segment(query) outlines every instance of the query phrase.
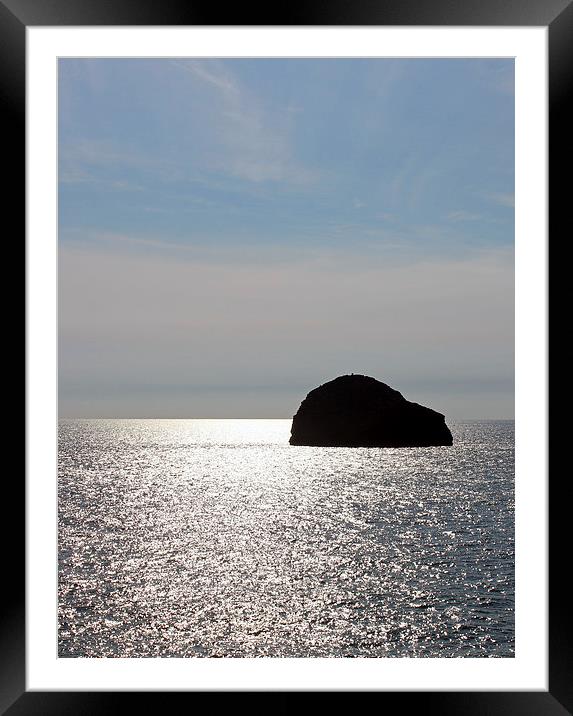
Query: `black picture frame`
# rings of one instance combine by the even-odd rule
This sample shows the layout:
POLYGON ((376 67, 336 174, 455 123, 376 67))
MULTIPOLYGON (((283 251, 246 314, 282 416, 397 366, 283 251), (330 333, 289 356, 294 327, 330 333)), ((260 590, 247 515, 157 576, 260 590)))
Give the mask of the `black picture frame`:
MULTIPOLYGON (((139 25, 317 25, 546 26, 549 38, 549 230, 553 249, 570 237, 564 234, 571 220, 564 215, 565 192, 569 193, 570 152, 570 131, 573 119, 569 97, 573 92, 573 0, 522 0, 518 3, 499 0, 466 0, 455 3, 445 0, 332 0, 328 3, 297 0, 274 10, 236 3, 223 10, 214 3, 176 0, 0 0, 0 95, 4 145, 4 173, 9 179, 4 188, 4 211, 11 213, 12 244, 16 244, 17 226, 25 234, 25 110, 26 28, 34 26, 139 25)), ((0 712, 11 716, 42 715, 110 714, 133 708, 148 712, 163 712, 172 708, 201 708, 201 692, 27 692, 25 678, 25 560, 24 527, 25 481, 14 473, 4 479, 3 560, 3 607, 0 616, 0 712), (7 511, 19 518, 15 526, 6 516, 7 511), (186 705, 175 707, 174 698, 186 705)), ((527 714, 549 716, 573 713, 573 678, 567 559, 562 546, 570 544, 568 524, 564 511, 568 505, 567 471, 550 479, 549 544, 549 691, 413 692, 372 692, 376 708, 393 712, 406 709, 464 715, 527 714)), ((338 707, 356 708, 357 693, 301 692, 261 692, 254 697, 252 693, 205 693, 211 710, 246 708, 257 712, 285 714, 297 711, 323 711, 333 696, 338 707)), ((550 252, 550 266, 555 265, 555 251, 550 252)))

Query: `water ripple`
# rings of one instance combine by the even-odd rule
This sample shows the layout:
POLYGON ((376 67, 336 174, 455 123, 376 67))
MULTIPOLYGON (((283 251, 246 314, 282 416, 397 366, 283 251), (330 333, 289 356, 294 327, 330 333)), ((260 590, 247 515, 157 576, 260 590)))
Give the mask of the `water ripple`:
POLYGON ((391 450, 289 447, 290 421, 77 420, 60 423, 59 479, 59 656, 67 657, 501 657, 514 656, 514 446, 512 422, 498 421, 453 424, 454 447, 391 450))

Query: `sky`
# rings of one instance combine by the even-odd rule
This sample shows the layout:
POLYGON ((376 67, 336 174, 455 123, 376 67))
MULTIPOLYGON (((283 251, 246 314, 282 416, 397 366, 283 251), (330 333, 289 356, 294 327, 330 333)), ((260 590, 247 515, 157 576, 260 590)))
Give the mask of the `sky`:
POLYGON ((362 373, 386 382, 410 400, 430 406, 452 419, 514 418, 514 78, 513 59, 165 59, 60 59, 58 88, 59 234, 59 411, 61 417, 290 418, 309 390, 343 373, 362 373))

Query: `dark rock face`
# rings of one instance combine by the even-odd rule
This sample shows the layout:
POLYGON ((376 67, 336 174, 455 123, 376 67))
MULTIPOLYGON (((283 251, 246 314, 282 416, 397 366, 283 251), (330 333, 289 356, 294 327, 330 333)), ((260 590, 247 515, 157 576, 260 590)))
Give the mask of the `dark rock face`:
POLYGON ((291 445, 350 447, 419 447, 452 445, 454 440, 443 415, 429 408, 406 400, 401 393, 374 378, 362 375, 344 375, 324 384, 308 393, 293 419, 290 441, 291 445))

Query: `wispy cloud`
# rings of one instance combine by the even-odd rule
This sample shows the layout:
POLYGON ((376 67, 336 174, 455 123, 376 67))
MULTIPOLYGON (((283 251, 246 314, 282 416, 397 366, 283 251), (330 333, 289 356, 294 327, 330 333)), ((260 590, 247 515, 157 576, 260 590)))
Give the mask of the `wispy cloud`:
POLYGON ((219 65, 215 69, 210 71, 206 66, 204 61, 194 60, 187 60, 183 61, 171 61, 172 65, 193 74, 200 79, 209 83, 219 90, 227 94, 235 95, 239 93, 239 89, 236 83, 230 77, 226 71, 219 65))
POLYGON ((165 182, 171 182, 184 176, 184 170, 171 160, 148 151, 132 151, 114 141, 91 138, 85 138, 62 143, 59 149, 59 181, 66 184, 106 184, 118 190, 142 190, 144 177, 151 175, 154 179, 165 182), (122 173, 134 171, 138 173, 140 181, 134 182, 125 178, 122 173))
POLYGON ((404 161, 401 167, 390 182, 390 195, 394 206, 403 204, 411 211, 416 209, 429 189, 439 181, 443 172, 438 161, 433 158, 421 159, 410 153, 404 161))
POLYGON ((513 193, 491 193, 486 195, 495 203, 499 205, 507 207, 514 208, 515 204, 515 199, 513 193))
POLYGON ((139 153, 129 151, 108 140, 104 140, 93 138, 84 138, 66 141, 60 148, 59 155, 60 162, 64 167, 79 164, 95 166, 120 165, 141 168, 149 165, 150 161, 146 156, 139 153))
POLYGON ((58 181, 62 184, 74 185, 95 183, 99 180, 91 173, 87 169, 77 165, 72 165, 69 163, 66 165, 62 163, 58 173, 58 181))
POLYGON ((462 210, 450 211, 447 217, 449 221, 456 222, 478 221, 482 219, 482 215, 462 210))
POLYGON ((186 72, 212 94, 211 102, 219 105, 218 111, 209 111, 210 121, 216 123, 218 142, 211 149, 211 161, 214 169, 254 182, 279 181, 296 184, 309 184, 317 178, 316 172, 305 165, 296 158, 291 133, 291 129, 300 108, 287 107, 281 115, 266 109, 263 101, 255 94, 247 89, 220 62, 213 60, 187 60, 171 63, 177 68, 186 72))

